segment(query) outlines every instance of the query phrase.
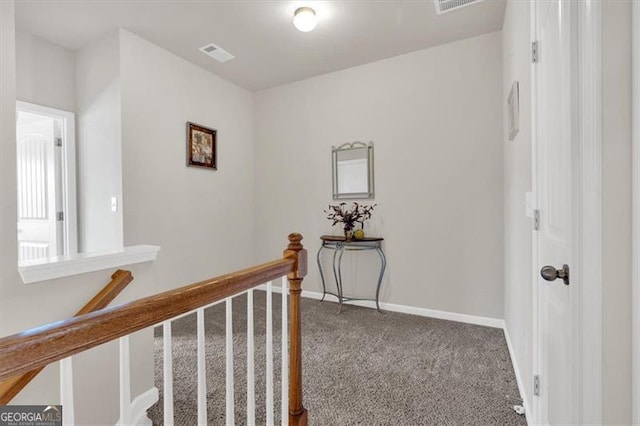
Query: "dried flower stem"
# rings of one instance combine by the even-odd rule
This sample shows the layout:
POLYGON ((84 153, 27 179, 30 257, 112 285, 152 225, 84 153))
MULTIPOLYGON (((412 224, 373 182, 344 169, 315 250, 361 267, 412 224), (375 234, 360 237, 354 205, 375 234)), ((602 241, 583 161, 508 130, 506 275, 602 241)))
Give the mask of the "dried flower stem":
POLYGON ((333 220, 332 227, 339 223, 343 223, 343 227, 345 232, 353 231, 357 223, 360 223, 362 230, 367 219, 370 219, 373 211, 376 206, 376 204, 370 206, 358 204, 356 201, 351 208, 348 210, 344 202, 337 205, 329 205, 329 209, 324 211, 327 215, 327 219, 333 220))

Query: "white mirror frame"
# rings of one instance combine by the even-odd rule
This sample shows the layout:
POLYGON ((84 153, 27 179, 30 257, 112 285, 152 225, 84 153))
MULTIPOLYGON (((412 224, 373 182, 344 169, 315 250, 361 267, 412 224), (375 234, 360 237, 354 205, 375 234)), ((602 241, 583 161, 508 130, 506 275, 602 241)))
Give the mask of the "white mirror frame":
POLYGON ((373 142, 369 142, 369 144, 357 141, 355 142, 343 144, 336 148, 337 147, 332 146, 332 176, 333 198, 334 200, 357 199, 374 199, 374 167, 373 142), (338 153, 341 151, 357 149, 361 149, 362 148, 367 148, 367 155, 368 191, 360 193, 340 193, 338 189, 338 153))

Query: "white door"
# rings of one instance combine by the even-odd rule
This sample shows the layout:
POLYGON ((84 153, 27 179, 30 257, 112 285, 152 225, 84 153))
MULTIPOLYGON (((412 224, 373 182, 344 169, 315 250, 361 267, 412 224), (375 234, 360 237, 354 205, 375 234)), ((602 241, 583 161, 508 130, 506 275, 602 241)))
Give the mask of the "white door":
POLYGON ((62 140, 62 119, 17 109, 17 163, 18 197, 18 258, 21 263, 63 254, 63 246, 62 217, 57 217, 62 203, 60 153, 55 143, 62 140))
POLYGON ((574 424, 574 397, 573 386, 575 378, 573 352, 575 334, 572 307, 572 290, 577 284, 570 281, 570 273, 566 284, 563 278, 562 265, 571 266, 573 261, 572 238, 574 222, 572 213, 574 204, 573 169, 574 136, 572 132, 572 39, 572 2, 556 0, 548 1, 537 0, 534 6, 536 39, 539 44, 539 60, 534 67, 534 90, 535 108, 537 199, 540 217, 537 254, 539 271, 546 266, 546 279, 538 272, 538 281, 533 283, 537 288, 537 335, 539 395, 535 397, 538 417, 537 422, 544 424, 574 424))

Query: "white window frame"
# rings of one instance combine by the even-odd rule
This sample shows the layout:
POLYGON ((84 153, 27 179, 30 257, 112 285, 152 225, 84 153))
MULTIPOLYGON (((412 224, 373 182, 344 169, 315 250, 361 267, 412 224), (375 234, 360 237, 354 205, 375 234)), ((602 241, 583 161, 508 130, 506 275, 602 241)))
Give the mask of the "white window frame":
POLYGON ((77 254, 77 214, 76 167, 75 114, 71 112, 17 100, 16 103, 16 111, 20 111, 47 116, 58 119, 62 119, 63 125, 63 139, 61 172, 62 180, 61 185, 62 189, 62 209, 64 213, 63 230, 63 243, 65 256, 72 256, 77 254))

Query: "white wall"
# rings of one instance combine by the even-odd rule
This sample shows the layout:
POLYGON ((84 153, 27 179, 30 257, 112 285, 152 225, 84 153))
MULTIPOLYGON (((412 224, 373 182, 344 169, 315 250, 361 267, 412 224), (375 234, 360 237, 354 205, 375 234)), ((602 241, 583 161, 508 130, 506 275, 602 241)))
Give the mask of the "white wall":
MULTIPOLYGON (((121 67, 125 245, 156 244, 163 247, 154 265, 155 291, 171 288, 236 270, 253 264, 253 220, 254 214, 253 193, 254 160, 253 131, 253 101, 251 93, 228 82, 124 30, 120 32, 121 46, 121 67), (218 171, 186 166, 186 121, 194 122, 218 130, 218 171)), ((285 246, 284 234, 280 236, 281 245, 269 253, 271 259, 279 258, 285 246)))
MULTIPOLYGON (((122 166, 125 187, 126 245, 149 243, 161 245, 162 251, 157 262, 129 267, 136 279, 113 304, 156 293, 162 290, 235 270, 254 263, 251 242, 253 223, 253 102, 251 94, 123 30, 77 54, 77 99, 81 144, 79 150, 81 194, 93 195, 121 181, 116 167, 122 166), (215 172, 185 167, 185 124, 188 119, 219 130, 219 170, 215 172), (125 144, 120 155, 120 138, 125 144)), ((14 2, 1 2, 1 52, 2 150, 1 179, 2 231, 0 321, 0 334, 4 335, 69 317, 107 282, 112 270, 24 286, 17 273, 17 249, 16 234, 15 121, 15 91, 14 2)), ((117 367, 117 343, 111 343, 75 357, 76 421, 80 424, 114 424, 118 418, 117 367)), ((152 335, 148 329, 132 338, 132 396, 137 395, 153 386, 153 354, 152 335)), ((13 401, 19 405, 59 402, 58 369, 55 365, 48 368, 13 401)), ((104 231, 109 221, 104 219, 94 224, 85 223, 85 232, 104 231)), ((280 256, 284 245, 272 254, 273 259, 280 256)))
POLYGON ((632 260, 633 264, 632 279, 632 334, 632 395, 631 399, 632 409, 632 422, 640 424, 640 351, 634 350, 640 347, 640 221, 640 174, 640 3, 633 3, 632 8, 632 88, 633 92, 632 107, 632 152, 633 156, 632 163, 632 216, 632 260))
POLYGON ((603 36, 602 53, 603 75, 602 107, 603 161, 603 302, 603 422, 609 424, 631 424, 631 299, 631 104, 631 2, 603 2, 603 36))
POLYGON ((531 122, 531 73, 530 50, 530 2, 508 1, 502 33, 503 49, 503 84, 502 88, 504 157, 504 254, 505 276, 504 317, 525 394, 523 396, 529 405, 532 401, 533 379, 533 354, 532 347, 533 329, 532 306, 532 220, 525 215, 525 193, 532 191, 531 122), (508 110, 506 101, 514 81, 519 81, 520 119, 519 124, 520 130, 513 141, 509 141, 507 125, 508 110))
POLYGON ((120 48, 119 35, 117 31, 104 39, 80 50, 76 54, 77 129, 78 197, 79 252, 88 252, 123 248, 123 223, 122 206, 114 213, 111 208, 111 197, 117 197, 118 203, 122 204, 122 159, 120 79, 120 48))
MULTIPOLYGON (((300 231, 305 237, 304 243, 311 254, 310 273, 304 284, 304 289, 319 291, 321 287, 313 256, 318 249, 320 235, 333 232, 323 212, 331 202, 331 146, 357 140, 375 143, 376 208, 373 227, 364 229, 384 236, 389 266, 380 299, 393 303, 496 318, 503 318, 502 58, 500 33, 496 32, 262 91, 255 95, 256 173, 256 252, 260 261, 281 249, 284 236, 291 231, 300 231)), ((372 253, 358 255, 349 265, 355 267, 344 278, 357 288, 345 282, 345 289, 365 295, 372 295, 378 261, 372 253)))
POLYGON ((0 2, 0 151, 0 171, 1 175, 0 186, 0 222, 2 239, 0 237, 0 282, 2 293, 0 299, 0 331, 4 336, 11 328, 10 321, 7 317, 8 297, 6 287, 12 288, 20 281, 17 271, 17 189, 16 166, 16 130, 15 126, 16 78, 15 33, 15 6, 13 1, 0 2), (9 238, 12 234, 16 238, 9 238))
POLYGON ((111 197, 116 196, 121 203, 122 197, 121 142, 119 68, 119 41, 117 32, 77 52, 73 52, 28 33, 16 32, 16 99, 69 111, 76 112, 78 176, 78 248, 80 252, 122 248, 122 211, 111 212, 111 197), (76 80, 76 74, 81 77, 76 80))
POLYGON ((76 108, 75 89, 75 53, 69 50, 28 33, 16 32, 16 96, 18 100, 33 103, 67 111, 74 112, 76 108))
MULTIPOLYGON (((1 1, 0 7, 0 230, 0 335, 4 336, 29 328, 68 318, 102 288, 109 280, 109 276, 113 271, 85 274, 69 278, 28 285, 23 284, 17 272, 17 221, 15 123, 16 79, 15 22, 13 1, 1 1)), ((81 424, 114 424, 117 419, 117 367, 116 346, 109 344, 90 351, 76 358, 74 365, 76 393, 76 423, 81 424)), ((133 375, 132 394, 136 395, 153 385, 151 337, 148 333, 132 340, 132 365, 133 375)), ((12 401, 16 404, 50 404, 59 402, 57 365, 51 365, 12 401)), ((147 287, 150 264, 145 264, 130 268, 136 280, 118 298, 114 303, 120 303, 140 297, 147 287)))

